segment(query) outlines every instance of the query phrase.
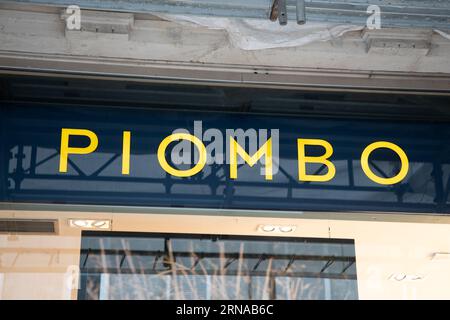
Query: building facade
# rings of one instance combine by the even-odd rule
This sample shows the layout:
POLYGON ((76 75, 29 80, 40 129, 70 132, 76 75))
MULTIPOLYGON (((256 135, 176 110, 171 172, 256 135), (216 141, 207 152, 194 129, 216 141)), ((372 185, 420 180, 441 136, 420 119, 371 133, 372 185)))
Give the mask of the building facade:
POLYGON ((159 1, 95 1, 24 0, 0 2, 0 299, 199 299, 203 300, 264 299, 450 299, 450 232, 450 5, 441 1, 336 1, 277 1, 253 0, 243 5, 234 0, 222 5, 219 1, 166 3, 159 1))

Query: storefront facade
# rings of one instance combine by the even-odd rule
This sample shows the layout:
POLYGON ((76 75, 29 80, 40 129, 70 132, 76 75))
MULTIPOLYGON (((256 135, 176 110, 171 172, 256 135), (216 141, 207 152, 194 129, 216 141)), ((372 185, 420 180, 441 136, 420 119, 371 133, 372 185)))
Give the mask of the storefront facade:
POLYGON ((348 52, 348 46, 359 46, 354 33, 343 39, 334 63, 347 70, 310 70, 308 64, 327 63, 331 60, 312 61, 315 50, 325 57, 321 44, 309 45, 303 54, 287 48, 251 51, 219 46, 212 57, 202 55, 216 31, 193 32, 181 31, 176 35, 157 32, 178 27, 172 22, 136 17, 130 33, 60 31, 58 12, 47 7, 16 6, 9 4, 0 6, 2 15, 17 15, 16 19, 5 20, 0 56, 1 76, 0 136, 0 299, 225 299, 450 299, 448 267, 450 262, 450 131, 448 43, 437 34, 433 35, 434 51, 408 53, 348 52), (143 42, 141 28, 153 28, 158 35, 143 42), (46 35, 30 32, 35 25, 46 26, 46 35), (407 69, 418 59, 414 55, 424 55, 415 72, 407 69), (410 63, 386 67, 385 62, 404 59, 410 63), (53 44, 49 49, 38 48, 37 40, 53 44), (165 49, 170 48, 167 61, 160 61, 165 49), (304 62, 292 58, 293 53, 304 55, 304 62), (26 34, 26 46, 20 42, 21 34, 26 34), (348 67, 351 59, 361 67, 348 67), (275 53, 287 59, 273 59, 275 53))

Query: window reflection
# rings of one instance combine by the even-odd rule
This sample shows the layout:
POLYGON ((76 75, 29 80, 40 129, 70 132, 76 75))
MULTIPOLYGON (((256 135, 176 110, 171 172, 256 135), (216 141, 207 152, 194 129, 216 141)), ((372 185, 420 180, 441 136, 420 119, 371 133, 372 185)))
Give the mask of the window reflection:
POLYGON ((84 232, 82 239, 80 266, 81 272, 81 288, 78 299, 199 299, 203 300, 256 299, 357 299, 356 268, 356 261, 353 241, 348 240, 284 238, 180 235, 174 234, 144 234, 102 233, 84 232))

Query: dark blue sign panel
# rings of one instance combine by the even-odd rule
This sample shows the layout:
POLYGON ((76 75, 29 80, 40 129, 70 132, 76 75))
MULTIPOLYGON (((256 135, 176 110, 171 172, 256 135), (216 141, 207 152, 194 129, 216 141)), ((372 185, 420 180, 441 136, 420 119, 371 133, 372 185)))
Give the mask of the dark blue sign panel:
POLYGON ((0 111, 1 128, 0 151, 0 200, 4 202, 27 202, 83 204, 280 210, 359 211, 450 213, 450 124, 321 119, 214 113, 171 112, 121 108, 87 108, 71 106, 56 107, 15 105, 2 105, 0 111))

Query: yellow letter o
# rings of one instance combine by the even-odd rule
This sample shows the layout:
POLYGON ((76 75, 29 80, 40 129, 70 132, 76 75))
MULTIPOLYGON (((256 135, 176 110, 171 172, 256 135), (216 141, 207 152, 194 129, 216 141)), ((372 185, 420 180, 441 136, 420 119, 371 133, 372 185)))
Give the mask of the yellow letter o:
POLYGON ((164 139, 159 145, 157 154, 158 160, 162 168, 168 173, 174 176, 179 177, 189 177, 194 175, 201 171, 205 165, 207 160, 207 152, 205 147, 201 140, 194 136, 186 133, 177 133, 169 136, 164 139), (180 140, 187 140, 193 143, 198 149, 200 154, 198 163, 193 167, 187 170, 179 170, 174 168, 169 165, 166 159, 165 154, 166 149, 170 143, 180 140))
POLYGON ((362 154, 361 159, 361 165, 364 172, 368 178, 375 182, 379 184, 386 185, 390 185, 395 184, 400 182, 407 176, 409 169, 409 161, 407 156, 405 152, 398 146, 392 143, 383 141, 379 141, 371 144, 365 148, 362 154), (373 172, 370 168, 368 160, 371 153, 375 150, 381 148, 387 148, 392 150, 397 153, 400 158, 401 162, 401 169, 399 173, 395 176, 390 178, 383 178, 376 175, 373 172))

